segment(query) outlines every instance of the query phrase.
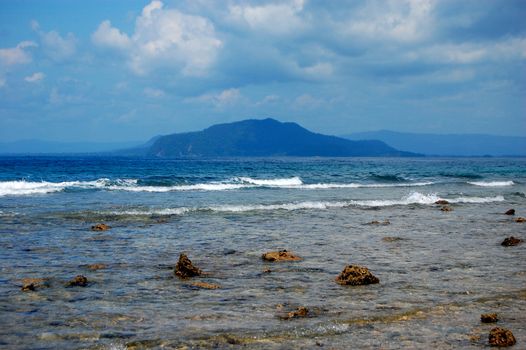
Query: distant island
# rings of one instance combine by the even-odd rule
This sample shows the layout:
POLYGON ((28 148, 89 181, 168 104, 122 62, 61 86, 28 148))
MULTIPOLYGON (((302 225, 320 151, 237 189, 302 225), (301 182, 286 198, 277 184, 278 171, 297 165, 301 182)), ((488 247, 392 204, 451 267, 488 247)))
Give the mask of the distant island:
POLYGON ((421 153, 432 156, 526 156, 526 137, 501 136, 478 134, 430 134, 406 133, 384 130, 379 131, 365 132, 344 135, 342 137, 352 140, 362 140, 373 139, 383 141, 391 146, 401 150, 421 153))
POLYGON ((391 157, 410 156, 419 156, 415 153, 399 151, 383 142, 374 140, 353 141, 338 137, 314 133, 295 123, 287 122, 280 122, 270 118, 261 120, 251 119, 232 123, 218 124, 197 132, 178 133, 154 138, 145 146, 124 151, 123 154, 166 158, 181 157, 253 157, 286 156, 309 157, 315 156, 324 157, 381 156, 391 157))

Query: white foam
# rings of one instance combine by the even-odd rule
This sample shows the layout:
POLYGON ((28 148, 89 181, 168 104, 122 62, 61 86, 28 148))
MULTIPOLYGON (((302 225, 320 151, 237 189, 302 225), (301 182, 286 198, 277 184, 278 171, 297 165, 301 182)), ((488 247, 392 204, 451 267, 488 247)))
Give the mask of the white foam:
POLYGON ((246 183, 258 186, 278 187, 282 187, 299 186, 303 184, 302 180, 298 177, 287 178, 267 179, 255 179, 248 177, 233 178, 243 183, 246 183))
POLYGON ((337 183, 329 183, 307 184, 299 186, 297 188, 306 189, 328 189, 351 188, 377 188, 400 187, 415 187, 426 186, 434 184, 433 182, 419 182, 415 183, 410 183, 388 184, 369 184, 351 183, 347 184, 337 183))
POLYGON ((503 196, 499 195, 500 196, 490 197, 460 197, 452 199, 448 199, 449 202, 454 203, 485 203, 496 202, 500 202, 505 200, 503 196))
POLYGON ((104 182, 108 179, 98 179, 100 180, 84 182, 78 181, 60 182, 56 183, 43 181, 39 182, 30 182, 22 180, 20 181, 8 181, 0 182, 0 196, 43 194, 63 191, 65 189, 69 187, 86 188, 96 188, 105 187, 104 182))
POLYGON ((494 181, 486 182, 482 181, 478 181, 476 182, 468 182, 468 184, 485 187, 500 187, 513 186, 515 182, 511 181, 494 181))

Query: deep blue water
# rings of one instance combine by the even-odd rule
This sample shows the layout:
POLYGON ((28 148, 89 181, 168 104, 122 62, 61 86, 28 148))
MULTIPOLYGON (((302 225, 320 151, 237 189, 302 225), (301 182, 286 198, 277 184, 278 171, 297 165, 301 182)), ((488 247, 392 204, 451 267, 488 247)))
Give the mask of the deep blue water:
POLYGON ((445 348, 478 347, 484 342, 469 341, 469 334, 483 334, 487 330, 476 321, 482 311, 501 312, 504 324, 514 328, 515 333, 526 339, 526 256, 523 245, 503 249, 499 242, 510 234, 526 239, 525 225, 514 221, 518 216, 526 216, 526 158, 334 158, 308 158, 173 160, 90 157, 0 157, 0 294, 0 345, 10 348, 104 348, 138 344, 144 347, 229 347, 229 336, 252 348, 302 348, 315 346, 316 341, 341 349, 352 339, 359 346, 394 348, 437 346, 445 348), (174 277, 171 269, 182 251, 210 274, 201 280, 222 285, 218 290, 199 290, 174 277), (345 288, 334 283, 334 277, 350 262, 367 266, 381 278, 380 286, 345 288), (267 266, 259 257, 266 250, 290 249, 305 258, 298 263, 267 266), (311 317, 285 322, 278 315, 302 304, 311 310, 311 317), (48 278, 50 286, 33 292, 20 292, 23 278, 48 278), (85 288, 64 288, 64 282, 80 273, 94 282, 85 288), (90 226, 103 221, 113 228, 104 232, 91 232, 90 226), (445 198, 453 211, 443 212, 435 201, 445 198), (107 269, 92 271, 85 266, 94 263, 104 263, 107 269), (509 208, 516 209, 516 216, 502 215, 509 208), (388 219, 389 225, 368 224, 388 219), (268 268, 277 269, 270 274, 261 273, 268 268))

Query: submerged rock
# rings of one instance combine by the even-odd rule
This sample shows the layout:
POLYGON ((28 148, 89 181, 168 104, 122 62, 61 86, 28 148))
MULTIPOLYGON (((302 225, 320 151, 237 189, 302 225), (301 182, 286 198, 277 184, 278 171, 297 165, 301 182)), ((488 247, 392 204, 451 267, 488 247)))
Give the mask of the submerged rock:
POLYGON ((101 223, 91 226, 91 230, 94 231, 105 231, 110 229, 111 227, 103 223, 101 223))
POLYGON ((498 318, 496 313, 490 313, 486 314, 481 314, 481 322, 486 323, 494 323, 498 321, 498 318))
POLYGON ((515 219, 515 222, 519 223, 523 223, 526 222, 526 218, 522 217, 519 217, 515 219))
POLYGON ((404 238, 395 236, 386 236, 382 238, 382 241, 387 242, 395 242, 405 240, 404 238))
POLYGON ((446 205, 447 206, 443 206, 440 210, 444 212, 448 212, 452 211, 452 208, 446 205))
POLYGON ((298 261, 302 260, 301 258, 286 250, 280 250, 282 251, 272 252, 268 252, 263 254, 262 257, 263 260, 271 262, 290 261, 298 261))
POLYGON ((437 200, 435 203, 435 204, 442 205, 448 205, 449 203, 450 202, 444 199, 439 199, 441 200, 437 200))
POLYGON ((490 330, 489 337, 489 344, 492 346, 505 347, 514 345, 516 343, 516 339, 511 331, 507 329, 499 327, 496 327, 490 330))
POLYGON ((77 275, 74 279, 70 280, 66 285, 66 287, 75 287, 73 286, 86 287, 88 284, 88 280, 85 276, 81 275, 77 275))
POLYGON ((344 269, 338 276, 336 279, 336 282, 342 285, 352 285, 354 286, 359 285, 363 285, 374 284, 379 283, 379 279, 375 276, 365 267, 354 265, 347 265, 344 269))
POLYGON ((386 219, 382 222, 375 220, 372 221, 367 224, 371 225, 390 225, 390 221, 386 219))
POLYGON ((280 317, 285 320, 289 320, 295 318, 305 317, 307 316, 309 312, 308 308, 304 307, 305 306, 301 306, 296 309, 296 310, 289 312, 284 316, 280 317))
POLYGON ((506 215, 515 215, 515 209, 510 209, 506 211, 505 214, 506 215))
POLYGON ((523 240, 515 237, 514 236, 510 236, 510 237, 505 238, 503 242, 500 244, 503 246, 515 246, 523 242, 523 240))
POLYGON ((201 275, 202 271, 198 267, 194 266, 190 259, 189 259, 185 253, 181 253, 178 261, 174 268, 174 272, 176 276, 183 279, 201 275))
POLYGON ((193 282, 189 284, 191 286, 204 289, 220 289, 221 287, 220 285, 204 282, 193 282))
POLYGON ((44 278, 26 278, 22 280, 22 284, 21 291, 35 291, 36 289, 45 288, 49 287, 48 279, 44 278))
POLYGON ((96 271, 97 270, 106 269, 107 267, 107 265, 98 263, 99 264, 92 264, 86 265, 86 267, 87 269, 96 271))

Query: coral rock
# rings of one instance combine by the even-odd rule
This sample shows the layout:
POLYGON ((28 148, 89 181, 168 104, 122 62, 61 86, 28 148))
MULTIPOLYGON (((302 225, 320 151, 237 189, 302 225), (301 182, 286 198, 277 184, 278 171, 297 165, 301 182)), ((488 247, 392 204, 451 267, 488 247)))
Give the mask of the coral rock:
POLYGON ((191 261, 187 256, 187 255, 183 253, 181 254, 180 255, 179 260, 175 266, 174 271, 175 275, 179 277, 180 278, 187 278, 201 275, 202 271, 197 267, 193 265, 191 261))
POLYGON ((379 283, 379 279, 375 276, 365 267, 354 265, 347 265, 344 269, 336 279, 336 282, 343 285, 352 285, 354 286, 359 285, 363 285, 374 284, 379 283))
POLYGON ((489 337, 489 344, 492 346, 505 347, 514 345, 516 343, 516 339, 511 331, 500 327, 496 327, 490 330, 489 337))
POLYGON ((302 259, 301 258, 286 250, 280 250, 282 251, 272 252, 268 252, 263 254, 262 257, 263 260, 271 262, 290 261, 299 261, 302 259))
POLYGON ((486 323, 494 323, 498 321, 498 318, 496 313, 491 313, 487 314, 481 314, 481 322, 486 323))
POLYGON ((81 287, 86 287, 88 284, 88 280, 85 276, 81 275, 77 275, 74 279, 70 280, 66 285, 68 287, 78 286, 81 287))
POLYGON ((105 231, 110 229, 111 227, 105 224, 101 223, 99 224, 98 224, 91 226, 91 230, 94 231, 105 231))

